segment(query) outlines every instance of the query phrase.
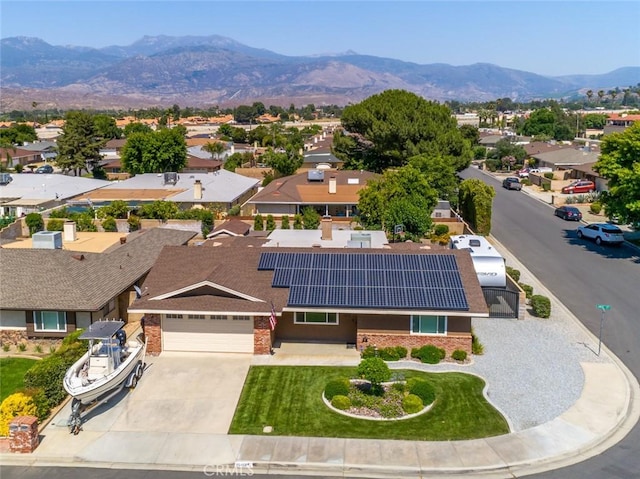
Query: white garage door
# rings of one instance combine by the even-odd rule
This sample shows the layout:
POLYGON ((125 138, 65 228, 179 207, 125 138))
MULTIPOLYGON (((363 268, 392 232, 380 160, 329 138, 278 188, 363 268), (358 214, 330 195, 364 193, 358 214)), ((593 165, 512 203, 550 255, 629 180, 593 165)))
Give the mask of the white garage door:
POLYGON ((234 320, 230 318, 226 319, 188 319, 163 318, 162 324, 163 334, 163 350, 168 351, 215 352, 234 352, 253 353, 254 348, 253 335, 253 320, 234 320))

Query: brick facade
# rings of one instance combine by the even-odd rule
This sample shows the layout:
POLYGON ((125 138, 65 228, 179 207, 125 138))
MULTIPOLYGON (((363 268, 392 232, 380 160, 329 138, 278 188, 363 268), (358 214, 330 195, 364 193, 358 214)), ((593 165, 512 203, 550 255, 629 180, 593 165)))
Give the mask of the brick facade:
POLYGON ((254 317, 254 354, 271 354, 272 343, 271 338, 271 331, 269 321, 269 317, 254 317))
POLYGON ((39 446, 38 423, 37 417, 31 416, 16 416, 11 422, 9 426, 10 433, 9 444, 10 452, 17 453, 31 453, 39 446))
POLYGON ((418 348, 425 345, 434 345, 445 350, 449 357, 453 351, 458 349, 466 351, 469 356, 472 352, 472 340, 471 335, 455 335, 457 336, 431 335, 390 334, 372 333, 364 333, 359 331, 357 335, 357 347, 375 346, 379 348, 394 346, 404 346, 410 354, 411 348, 418 348), (362 340, 366 338, 366 342, 362 340))
POLYGON ((162 339, 161 318, 160 314, 145 314, 143 321, 143 329, 147 342, 147 354, 156 356, 162 352, 162 339))

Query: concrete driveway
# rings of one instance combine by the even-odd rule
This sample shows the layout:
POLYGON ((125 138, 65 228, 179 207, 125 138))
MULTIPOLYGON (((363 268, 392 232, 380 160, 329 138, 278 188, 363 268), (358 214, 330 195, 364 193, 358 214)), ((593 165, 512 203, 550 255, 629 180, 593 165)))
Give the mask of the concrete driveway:
MULTIPOLYGON (((212 434, 227 434, 252 358, 251 354, 215 354, 163 353, 158 357, 147 357, 144 375, 135 390, 125 390, 107 403, 92 410, 84 417, 82 434, 113 432, 135 432, 156 433, 160 432, 212 434)), ((71 407, 68 403, 56 416, 46 429, 66 427, 71 407)), ((46 438, 41 447, 46 447, 46 438)))

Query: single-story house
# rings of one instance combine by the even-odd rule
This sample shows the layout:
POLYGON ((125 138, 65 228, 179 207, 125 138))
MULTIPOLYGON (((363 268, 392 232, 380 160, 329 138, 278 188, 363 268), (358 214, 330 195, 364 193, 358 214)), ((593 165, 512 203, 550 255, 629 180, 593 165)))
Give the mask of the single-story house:
POLYGON ((33 163, 43 161, 41 153, 38 151, 33 151, 19 147, 2 147, 0 150, 0 164, 6 167, 11 168, 16 166, 19 164, 23 166, 33 163))
POLYGON ((375 173, 363 171, 337 170, 310 170, 306 172, 275 179, 246 202, 243 206, 243 213, 252 215, 256 214, 267 215, 294 215, 300 213, 304 207, 310 206, 316 209, 322 216, 334 216, 351 217, 357 214, 356 207, 359 201, 359 191, 364 188, 369 180, 376 177, 375 173))
MULTIPOLYGON (((128 319, 127 309, 136 295, 134 285, 140 285, 151 268, 163 247, 169 245, 185 245, 196 233, 160 228, 154 228, 129 234, 124 241, 118 241, 103 253, 81 253, 60 248, 61 243, 51 242, 51 248, 26 249, 0 248, 1 279, 0 284, 0 337, 1 341, 16 341, 25 337, 55 338, 62 337, 78 328, 84 328, 95 321, 106 318, 128 319)), ((48 232, 52 238, 56 233, 61 236, 62 232, 48 232)))
POLYGON ((41 161, 54 161, 57 156, 57 146, 56 142, 52 141, 37 141, 32 143, 27 143, 20 147, 22 149, 27 151, 31 151, 35 153, 40 153, 41 157, 41 161))
POLYGON ((98 190, 110 184, 108 181, 57 174, 22 174, 10 174, 11 181, 5 184, 3 180, 0 184, 0 215, 19 217, 32 212, 36 212, 62 205, 74 197, 98 190))
POLYGON ((133 205, 148 202, 163 200, 177 203, 182 209, 190 209, 194 207, 209 207, 217 206, 227 210, 237 204, 241 204, 248 199, 257 191, 259 180, 245 177, 222 169, 207 173, 167 173, 161 174, 149 173, 137 175, 125 180, 111 183, 103 189, 75 197, 76 201, 89 201, 99 206, 117 200, 125 201, 133 205))
POLYGON ((144 293, 129 307, 129 314, 142 314, 149 354, 157 354, 167 351, 234 352, 269 354, 275 341, 301 341, 343 343, 347 347, 385 346, 401 345, 409 349, 431 343, 443 348, 449 353, 457 349, 471 352, 471 317, 488 317, 488 310, 468 251, 434 250, 270 248, 256 247, 250 238, 230 238, 220 247, 165 247, 144 283, 144 293))
POLYGON ((618 132, 622 132, 634 123, 640 120, 640 114, 617 113, 613 113, 608 116, 604 129, 604 133, 605 135, 618 132))
POLYGON ((247 236, 251 229, 250 225, 238 219, 231 219, 225 221, 221 224, 213 229, 207 236, 207 239, 217 238, 224 237, 247 236))
POLYGON ((560 169, 566 170, 571 169, 578 165, 593 163, 598 160, 599 154, 586 148, 584 149, 569 148, 565 149, 561 149, 533 155, 532 156, 536 161, 538 166, 543 167, 551 167, 553 170, 560 169))

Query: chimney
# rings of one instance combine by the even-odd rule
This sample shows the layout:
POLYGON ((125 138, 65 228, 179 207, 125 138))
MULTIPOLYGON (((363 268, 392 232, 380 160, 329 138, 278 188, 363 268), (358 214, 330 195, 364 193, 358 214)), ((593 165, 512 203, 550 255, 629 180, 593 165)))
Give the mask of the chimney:
POLYGON ((202 185, 200 180, 195 180, 194 187, 194 199, 197 200, 201 200, 202 198, 202 185))
POLYGON ((329 182, 329 194, 336 194, 337 190, 337 184, 336 177, 330 177, 329 182))
POLYGON ((321 239, 331 241, 332 239, 332 221, 331 217, 327 216, 326 216, 322 218, 321 225, 321 239))
POLYGON ((72 242, 76 240, 76 223, 73 221, 65 221, 63 228, 64 240, 66 242, 72 242))

